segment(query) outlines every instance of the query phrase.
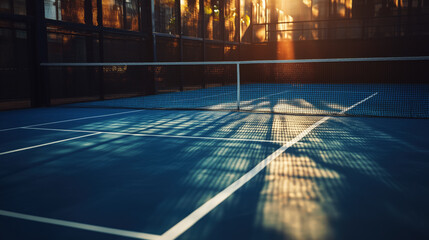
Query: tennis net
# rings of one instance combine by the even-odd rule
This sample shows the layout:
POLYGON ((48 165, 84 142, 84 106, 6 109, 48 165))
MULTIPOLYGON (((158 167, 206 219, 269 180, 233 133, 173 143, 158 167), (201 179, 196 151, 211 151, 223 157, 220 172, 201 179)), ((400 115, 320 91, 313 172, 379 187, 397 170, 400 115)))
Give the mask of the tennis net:
POLYGON ((257 61, 195 62, 72 63, 42 63, 49 81, 50 99, 52 105, 65 104, 75 107, 99 107, 122 108, 232 110, 310 115, 339 115, 429 118, 429 57, 354 58, 257 61), (349 109, 356 103, 360 105, 349 109))

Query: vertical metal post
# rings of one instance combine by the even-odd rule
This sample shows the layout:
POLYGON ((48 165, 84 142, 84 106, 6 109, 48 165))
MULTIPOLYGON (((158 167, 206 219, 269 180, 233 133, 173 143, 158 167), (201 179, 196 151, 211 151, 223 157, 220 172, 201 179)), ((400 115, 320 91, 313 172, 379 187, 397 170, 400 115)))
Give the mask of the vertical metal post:
POLYGON ((45 11, 43 1, 33 1, 29 7, 33 9, 32 13, 34 16, 34 26, 29 26, 31 30, 30 33, 31 39, 33 40, 32 53, 33 58, 34 56, 35 71, 35 75, 33 78, 32 87, 33 85, 32 94, 32 101, 31 103, 33 107, 49 106, 51 98, 50 91, 50 83, 48 71, 44 67, 40 66, 40 63, 47 62, 48 58, 47 35, 47 30, 46 23, 44 15, 45 11))
POLYGON ((157 62, 158 61, 157 56, 157 50, 156 52, 157 46, 157 41, 155 33, 156 31, 156 24, 155 7, 155 0, 151 0, 150 8, 151 14, 151 26, 152 38, 153 62, 157 62))
MULTIPOLYGON (((152 59, 153 63, 158 61, 157 52, 157 41, 156 34, 155 34, 157 30, 156 26, 157 22, 155 11, 155 0, 150 0, 150 8, 151 22, 151 26, 152 54, 152 59)), ((155 78, 156 72, 152 71, 151 67, 148 67, 150 75, 150 80, 152 81, 153 87, 153 92, 154 94, 158 94, 158 88, 156 80, 155 82, 155 78)))
MULTIPOLYGON (((179 61, 182 62, 183 62, 184 59, 183 54, 183 38, 182 27, 181 10, 181 6, 180 1, 182 0, 175 0, 175 13, 176 25, 177 33, 179 36, 179 61)), ((178 66, 179 76, 179 89, 181 92, 184 91, 184 83, 183 70, 183 66, 178 66)))
POLYGON ((237 78, 237 111, 241 110, 240 109, 240 64, 238 63, 236 64, 237 78))
MULTIPOLYGON (((204 4, 204 0, 200 0, 199 3, 199 22, 201 23, 200 30, 200 37, 202 38, 201 51, 201 61, 205 61, 206 58, 205 53, 205 21, 204 4)), ((205 73, 206 66, 204 64, 202 67, 202 82, 203 88, 206 88, 206 84, 205 73)))
POLYGON ((127 14, 128 14, 126 10, 127 10, 126 7, 126 1, 123 1, 123 24, 122 29, 131 30, 131 24, 129 29, 128 27, 127 29, 127 14))

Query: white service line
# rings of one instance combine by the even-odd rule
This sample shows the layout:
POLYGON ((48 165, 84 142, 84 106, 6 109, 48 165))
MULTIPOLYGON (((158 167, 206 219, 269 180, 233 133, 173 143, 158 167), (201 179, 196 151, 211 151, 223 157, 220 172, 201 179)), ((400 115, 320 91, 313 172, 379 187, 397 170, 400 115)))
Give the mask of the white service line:
POLYGON ((248 101, 253 101, 266 98, 270 96, 272 96, 288 92, 290 92, 293 90, 287 90, 277 93, 275 93, 267 95, 265 95, 259 98, 247 100, 243 100, 243 102, 248 101))
POLYGON ((171 101, 172 103, 181 102, 193 100, 195 100, 207 98, 217 97, 219 96, 226 95, 235 94, 235 92, 228 92, 230 93, 225 93, 213 95, 206 96, 202 97, 192 98, 186 99, 182 99, 174 101, 171 101))
MULTIPOLYGON (((332 117, 324 117, 306 129, 294 138, 289 141, 266 158, 244 175, 225 189, 206 202, 163 234, 161 235, 160 239, 164 240, 168 240, 175 239, 186 231, 202 218, 205 216, 241 187, 255 176, 277 157, 283 153, 290 147, 299 141, 312 131, 312 130, 332 117)), ((370 96, 340 112, 343 113, 368 100, 377 94, 376 92, 370 96)))
MULTIPOLYGON (((193 100, 197 100, 199 99, 210 98, 225 95, 235 94, 237 92, 230 92, 228 93, 224 93, 215 95, 211 95, 202 97, 186 99, 176 100, 177 101, 172 101, 173 103, 186 101, 193 100)), ((268 96, 277 95, 282 93, 291 91, 292 90, 288 90, 278 93, 276 93, 264 96, 260 98, 254 99, 251 100, 256 100, 268 97, 268 96)), ((253 89, 241 90, 241 92, 247 92, 263 90, 263 88, 258 88, 260 89, 253 89)))
POLYGON ((4 155, 12 153, 36 148, 41 147, 58 143, 60 143, 77 139, 91 136, 99 134, 102 134, 99 132, 95 132, 93 133, 81 136, 70 138, 65 139, 52 142, 36 145, 28 147, 12 150, 4 152, 1 152, 0 155, 4 155))
POLYGON ((0 129, 0 132, 12 130, 14 130, 27 127, 33 127, 46 125, 60 123, 75 121, 89 119, 104 117, 118 115, 137 112, 144 111, 146 110, 132 110, 134 111, 129 111, 116 113, 101 115, 92 116, 79 118, 65 120, 50 122, 37 124, 20 127, 17 127, 5 129, 0 129))
POLYGON ((364 91, 344 91, 328 90, 318 90, 314 91, 306 90, 297 90, 299 91, 294 91, 294 93, 311 93, 320 92, 337 93, 346 93, 353 94, 357 94, 374 93, 369 91, 368 92, 364 91))
POLYGON ((56 225, 73 228, 85 230, 107 234, 115 235, 119 236, 139 239, 154 240, 159 238, 159 235, 144 233, 125 230, 111 228, 94 225, 87 224, 75 222, 56 219, 37 216, 8 211, 0 210, 0 215, 3 216, 15 218, 32 221, 56 225))
POLYGON ((83 130, 61 129, 51 128, 47 128, 25 127, 21 128, 24 129, 38 130, 51 131, 71 132, 88 133, 93 133, 108 134, 117 135, 132 136, 151 137, 168 138, 191 139, 215 140, 232 141, 253 142, 276 143, 285 143, 285 141, 277 141, 258 139, 251 139, 231 138, 209 137, 188 136, 184 135, 174 135, 154 134, 136 133, 114 132, 103 131, 83 130))

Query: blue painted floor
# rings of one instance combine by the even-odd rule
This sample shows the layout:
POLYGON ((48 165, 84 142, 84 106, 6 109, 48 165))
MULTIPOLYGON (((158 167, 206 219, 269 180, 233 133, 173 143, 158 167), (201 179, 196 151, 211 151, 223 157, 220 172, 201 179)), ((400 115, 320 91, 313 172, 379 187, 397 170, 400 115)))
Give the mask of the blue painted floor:
MULTIPOLYGON (((242 112, 198 111, 182 111, 57 108, 43 108, 0 112, 0 239, 134 239, 105 232, 95 232, 94 226, 147 234, 155 238, 162 235, 195 210, 229 186, 286 143, 320 120, 322 116, 296 116, 272 114, 255 114, 242 112), (36 217, 93 226, 91 230, 40 222, 36 217), (25 219, 6 215, 10 213, 25 214, 25 219)), ((276 158, 265 168, 206 215, 179 235, 178 239, 426 239, 429 235, 429 127, 427 119, 403 119, 387 118, 331 117, 276 158)))

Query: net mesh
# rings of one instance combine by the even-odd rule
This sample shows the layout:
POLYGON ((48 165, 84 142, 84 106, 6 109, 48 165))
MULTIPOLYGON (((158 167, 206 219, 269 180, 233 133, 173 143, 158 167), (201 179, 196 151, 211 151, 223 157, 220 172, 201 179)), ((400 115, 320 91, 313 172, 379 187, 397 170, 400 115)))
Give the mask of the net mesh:
POLYGON ((411 59, 401 58, 366 59, 362 60, 353 59, 289 61, 214 62, 174 63, 167 63, 78 64, 44 64, 50 81, 51 104, 70 103, 66 106, 81 107, 101 107, 124 108, 232 110, 310 115, 341 115, 429 118, 429 112, 429 57, 411 59), (237 76, 237 65, 240 71, 239 80, 237 76), (356 103, 360 105, 348 109, 356 103))

